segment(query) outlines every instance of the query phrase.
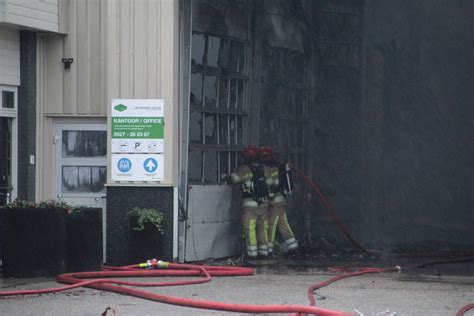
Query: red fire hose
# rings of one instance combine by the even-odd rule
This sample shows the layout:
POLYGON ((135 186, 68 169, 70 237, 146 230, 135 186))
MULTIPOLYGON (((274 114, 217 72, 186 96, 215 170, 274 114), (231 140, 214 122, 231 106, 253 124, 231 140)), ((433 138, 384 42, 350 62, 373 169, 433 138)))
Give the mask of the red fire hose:
POLYGON ((328 211, 329 215, 351 243, 358 249, 367 255, 377 257, 378 255, 368 251, 364 248, 355 240, 338 215, 334 210, 334 209, 327 199, 324 196, 311 178, 306 175, 301 171, 297 169, 292 166, 290 166, 292 170, 294 170, 306 183, 310 185, 310 186, 319 196, 322 202, 328 211))
MULTIPOLYGON (((402 270, 402 267, 398 266, 386 268, 376 268, 372 267, 360 268, 356 268, 356 270, 351 272, 350 266, 346 265, 347 266, 337 267, 333 269, 337 271, 345 272, 345 273, 334 277, 322 282, 316 284, 312 286, 308 289, 307 295, 309 299, 311 307, 316 305, 314 297, 315 291, 343 279, 368 274, 378 273, 399 272, 402 270)), ((472 257, 464 257, 466 258, 440 260, 427 262, 404 267, 403 269, 408 269, 421 268, 430 265, 441 264, 445 263, 466 262, 474 260, 472 257)), ((474 303, 470 303, 459 310, 456 314, 456 316, 462 316, 469 310, 474 308, 474 303)))
POLYGON ((234 267, 203 266, 160 262, 156 262, 155 267, 162 268, 158 270, 138 270, 144 264, 116 268, 112 267, 105 267, 106 271, 84 272, 62 274, 57 277, 58 282, 71 285, 54 288, 39 290, 27 290, 0 292, 0 296, 26 295, 41 294, 63 291, 83 286, 128 295, 159 302, 182 306, 205 309, 244 313, 291 313, 330 316, 347 316, 352 314, 312 306, 298 305, 265 305, 237 304, 190 299, 164 295, 126 287, 124 285, 128 286, 155 287, 185 285, 209 282, 212 276, 240 276, 253 275, 254 271, 250 268, 234 267), (204 276, 204 278, 184 281, 164 282, 148 283, 114 280, 109 277, 158 277, 161 276, 204 276))
MULTIPOLYGON (((250 268, 238 267, 205 266, 169 263, 153 260, 145 264, 141 264, 122 267, 104 267, 104 271, 70 273, 59 275, 56 280, 61 283, 70 284, 65 286, 39 290, 24 290, 0 292, 0 297, 23 295, 36 295, 63 291, 81 287, 88 287, 137 297, 163 303, 188 307, 242 313, 292 313, 296 315, 306 314, 328 316, 346 316, 354 314, 315 307, 314 291, 343 279, 373 273, 395 272, 400 271, 402 267, 380 268, 359 268, 355 271, 349 272, 350 266, 340 267, 336 269, 345 273, 316 284, 309 288, 307 293, 311 306, 297 305, 267 305, 237 304, 182 298, 134 289, 124 286, 157 287, 187 285, 205 283, 211 281, 212 276, 244 276, 253 275, 254 271, 250 268), (204 276, 204 278, 188 280, 167 282, 138 282, 109 279, 113 277, 163 277, 166 276, 204 276), (138 269, 147 266, 159 269, 147 270, 138 269)), ((464 258, 466 259, 436 261, 408 267, 406 268, 417 268, 433 264, 464 261, 469 261, 473 258, 464 258)), ((474 308, 474 302, 463 307, 457 312, 456 316, 462 316, 468 311, 474 308)))
POLYGON ((472 309, 474 309, 474 303, 470 303, 472 304, 469 304, 461 308, 456 314, 456 316, 462 316, 468 311, 472 309))
MULTIPOLYGON (((311 178, 299 170, 292 166, 290 166, 292 170, 296 172, 319 196, 330 216, 347 238, 357 249, 370 256, 379 257, 379 255, 368 251, 359 244, 353 237, 331 205, 311 178)), ((316 284, 308 289, 308 296, 311 306, 315 306, 315 302, 313 294, 315 290, 333 283, 342 279, 371 273, 388 272, 392 272, 397 271, 397 268, 380 269, 372 268, 364 268, 354 272, 341 275, 332 278, 326 281, 316 284)), ((458 260, 452 260, 432 262, 428 263, 428 264, 432 264, 468 260, 472 260, 474 253, 472 252, 465 253, 459 253, 435 254, 430 253, 428 254, 403 254, 399 257, 438 257, 461 258, 465 258, 458 260)), ((455 316, 462 316, 469 310, 474 309, 474 302, 461 308, 455 316)), ((413 268, 423 266, 427 264, 412 267, 413 268)))

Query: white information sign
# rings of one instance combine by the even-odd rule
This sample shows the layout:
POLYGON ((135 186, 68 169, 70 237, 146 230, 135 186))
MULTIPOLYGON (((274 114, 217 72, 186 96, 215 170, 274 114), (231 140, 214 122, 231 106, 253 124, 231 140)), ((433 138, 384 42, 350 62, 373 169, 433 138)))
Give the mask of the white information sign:
POLYGON ((163 181, 163 170, 164 154, 116 154, 112 153, 112 181, 163 181))
POLYGON ((164 153, 164 104, 162 99, 113 99, 111 113, 111 153, 164 153))
POLYGON ((111 168, 112 181, 163 181, 164 165, 164 101, 161 99, 113 99, 111 106, 111 151, 112 155, 111 168))

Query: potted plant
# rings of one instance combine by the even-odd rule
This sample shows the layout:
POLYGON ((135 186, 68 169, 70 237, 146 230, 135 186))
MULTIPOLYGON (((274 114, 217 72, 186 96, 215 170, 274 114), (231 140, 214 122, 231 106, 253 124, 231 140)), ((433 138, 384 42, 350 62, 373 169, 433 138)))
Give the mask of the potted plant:
POLYGON ((163 213, 153 208, 147 208, 133 207, 128 213, 130 220, 130 257, 128 261, 134 263, 157 257, 161 254, 163 229, 163 213))
POLYGON ((100 269, 102 261, 102 236, 101 209, 70 205, 63 201, 46 200, 38 203, 17 200, 12 203, 8 204, 0 211, 3 215, 4 225, 2 240, 2 268, 4 276, 21 277, 52 276, 69 271, 94 270, 100 269))

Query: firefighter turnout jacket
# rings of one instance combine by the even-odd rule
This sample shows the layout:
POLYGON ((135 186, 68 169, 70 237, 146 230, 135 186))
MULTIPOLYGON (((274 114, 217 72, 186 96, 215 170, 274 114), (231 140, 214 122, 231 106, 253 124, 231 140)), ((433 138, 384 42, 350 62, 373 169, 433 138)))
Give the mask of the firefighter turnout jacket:
POLYGON ((271 184, 272 178, 271 174, 272 170, 270 167, 259 164, 246 164, 239 166, 237 170, 231 174, 231 182, 235 184, 241 183, 242 197, 242 207, 256 207, 267 202, 269 198, 273 196, 269 190, 271 184), (261 166, 263 173, 262 178, 266 185, 266 188, 261 188, 255 178, 257 176, 256 171, 261 166))

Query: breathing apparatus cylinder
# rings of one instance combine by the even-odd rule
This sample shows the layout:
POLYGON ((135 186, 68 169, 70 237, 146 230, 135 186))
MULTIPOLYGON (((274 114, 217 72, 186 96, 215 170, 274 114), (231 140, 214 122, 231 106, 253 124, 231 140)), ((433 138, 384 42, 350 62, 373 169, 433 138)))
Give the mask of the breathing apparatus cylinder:
POLYGON ((269 192, 266 181, 264 171, 263 165, 260 164, 256 165, 251 165, 253 164, 249 165, 249 166, 253 174, 253 187, 252 196, 253 198, 259 205, 264 203, 269 194, 269 192))
POLYGON ((282 163, 278 165, 279 173, 279 179, 280 193, 284 196, 291 195, 293 188, 293 181, 290 167, 288 163, 282 163))

